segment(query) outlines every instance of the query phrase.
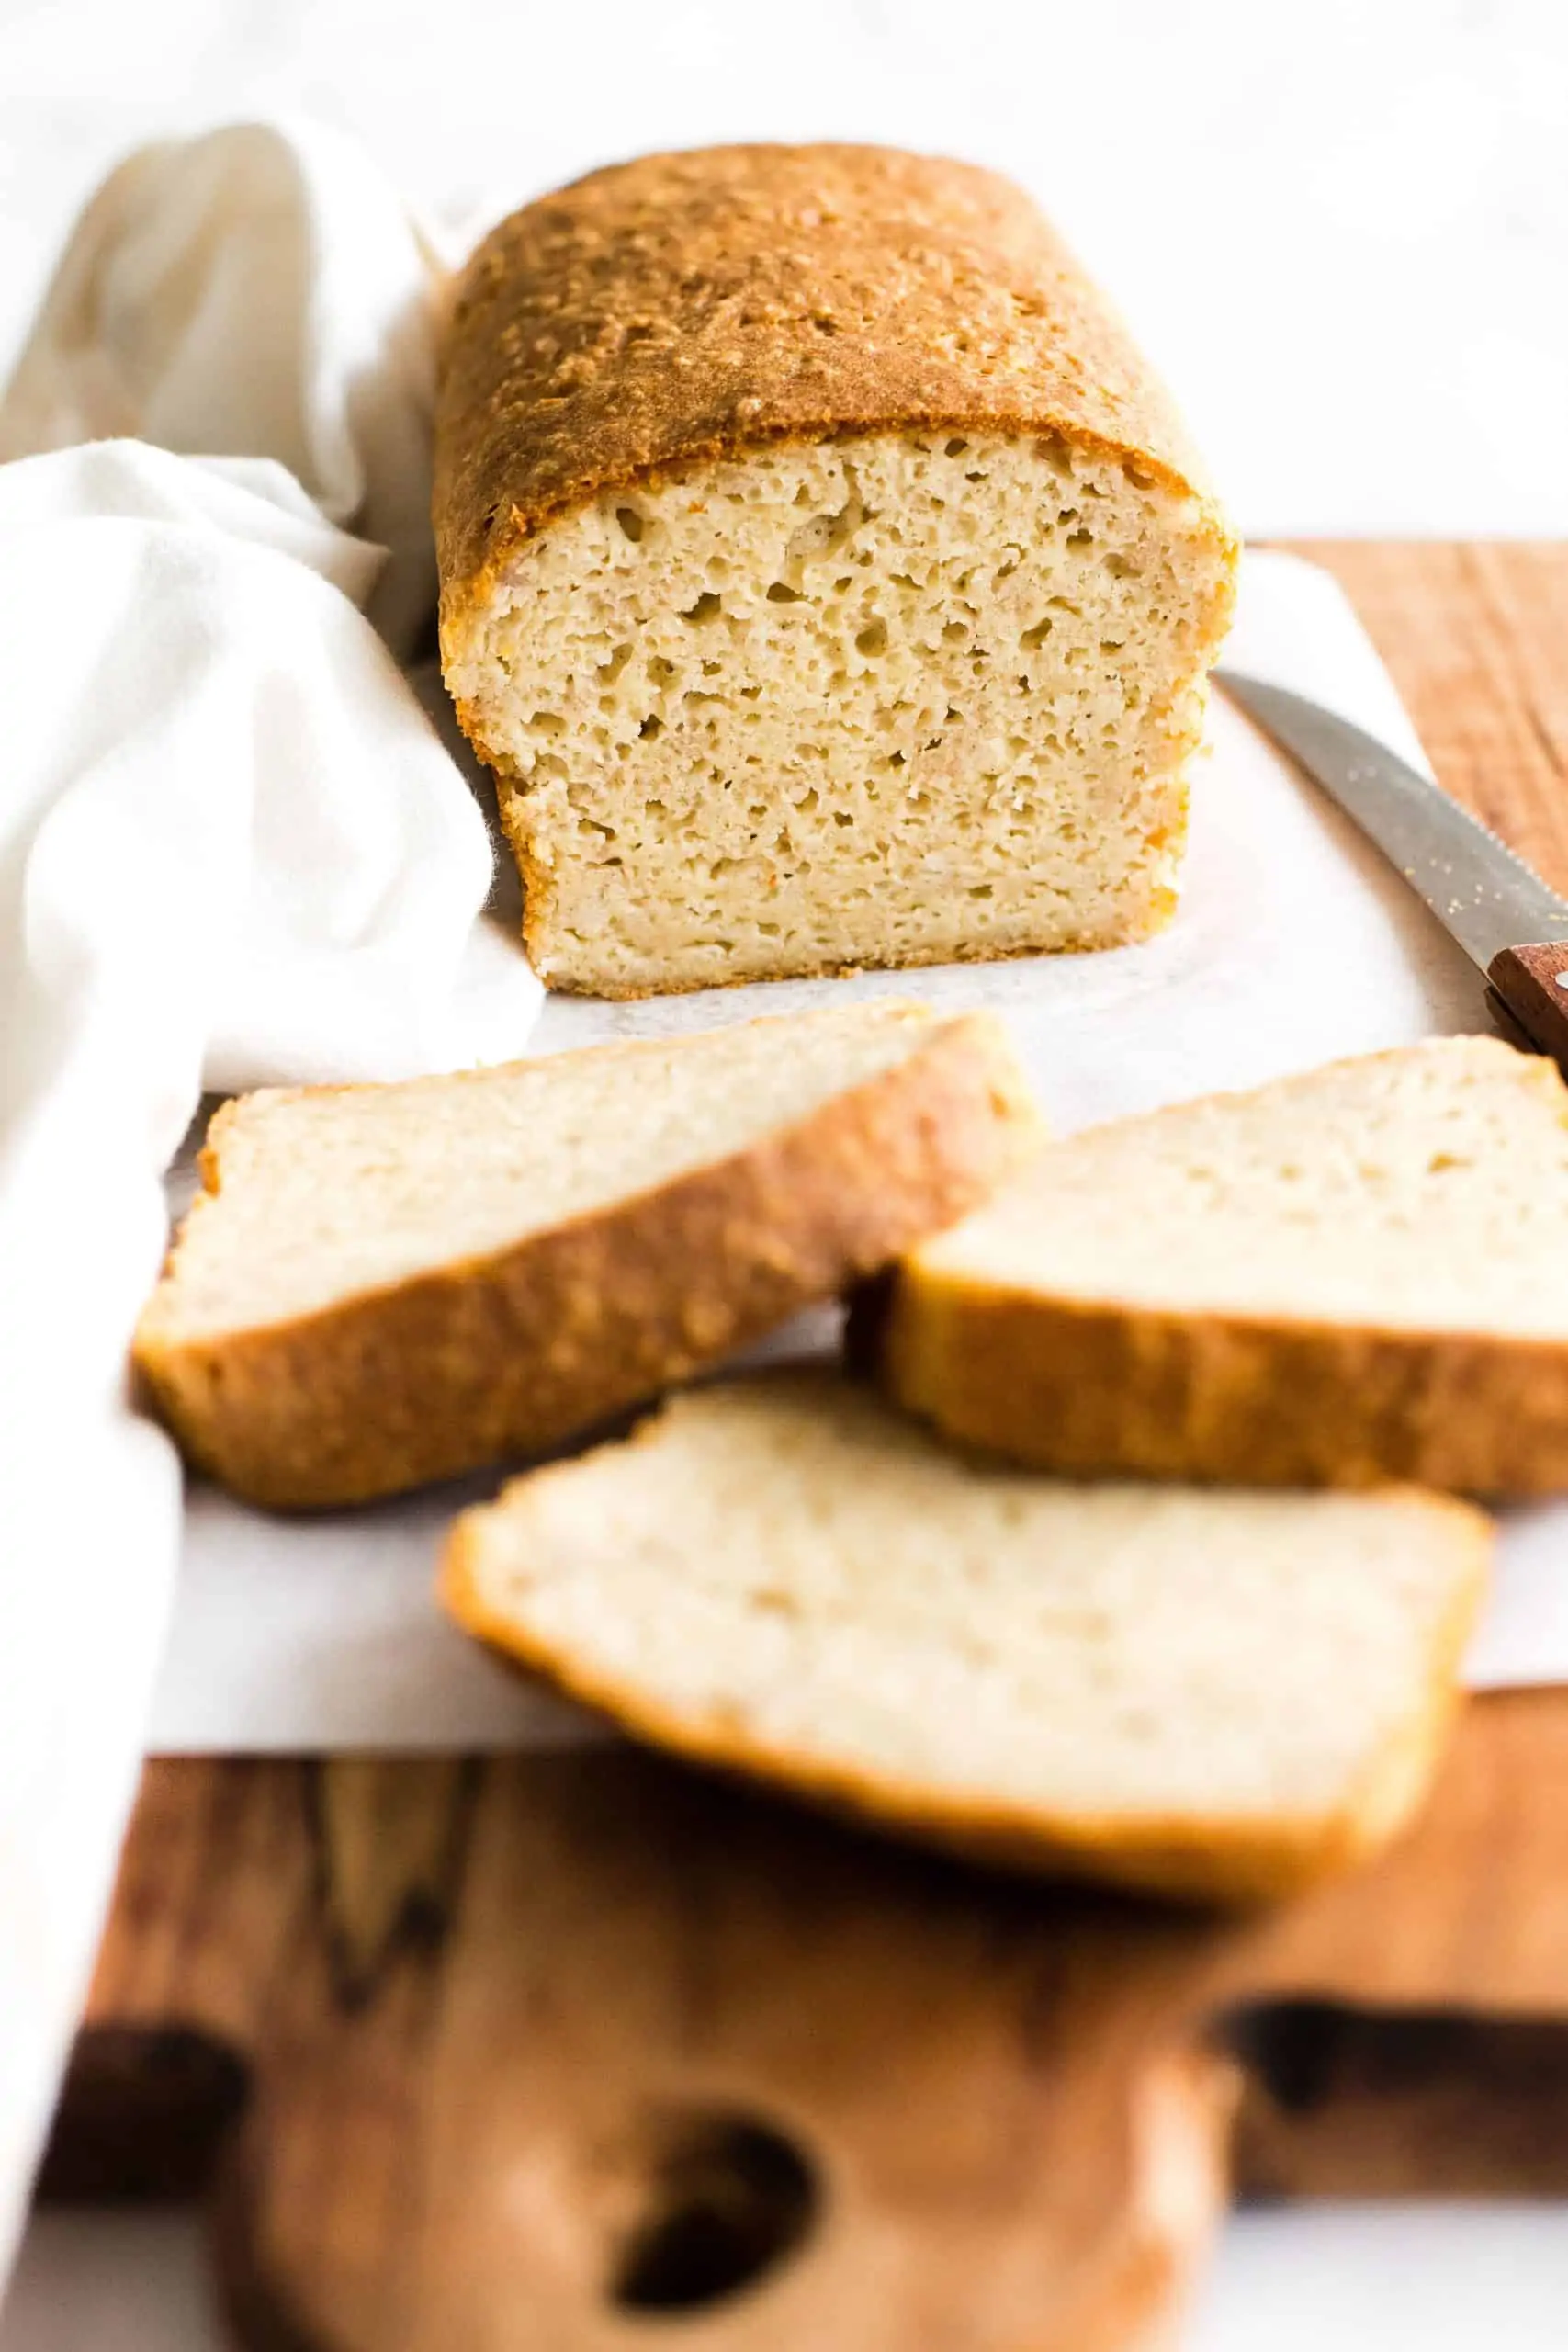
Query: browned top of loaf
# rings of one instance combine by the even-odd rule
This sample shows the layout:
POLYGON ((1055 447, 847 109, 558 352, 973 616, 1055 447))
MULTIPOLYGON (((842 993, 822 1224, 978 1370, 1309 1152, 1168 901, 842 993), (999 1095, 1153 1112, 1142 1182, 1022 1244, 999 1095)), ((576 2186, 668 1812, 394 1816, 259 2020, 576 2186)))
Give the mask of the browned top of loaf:
POLYGON ((1197 467, 1173 407, 1111 310, 1023 193, 1002 176, 970 165, 874 146, 738 146, 653 156, 599 171, 503 220, 473 254, 457 287, 437 411, 434 515, 447 614, 476 598, 520 541, 550 517, 600 493, 765 442, 911 427, 1055 433, 1124 454, 1178 487, 1200 487, 1197 467))

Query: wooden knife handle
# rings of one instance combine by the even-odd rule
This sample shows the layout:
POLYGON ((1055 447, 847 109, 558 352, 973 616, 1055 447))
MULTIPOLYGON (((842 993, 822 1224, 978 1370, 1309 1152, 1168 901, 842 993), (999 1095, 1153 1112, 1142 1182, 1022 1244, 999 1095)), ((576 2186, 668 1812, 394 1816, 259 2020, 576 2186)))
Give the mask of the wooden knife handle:
POLYGON ((1552 1057, 1568 1073, 1568 943, 1522 944, 1504 949, 1493 959, 1488 971, 1489 982, 1506 1011, 1536 1048, 1552 1057))

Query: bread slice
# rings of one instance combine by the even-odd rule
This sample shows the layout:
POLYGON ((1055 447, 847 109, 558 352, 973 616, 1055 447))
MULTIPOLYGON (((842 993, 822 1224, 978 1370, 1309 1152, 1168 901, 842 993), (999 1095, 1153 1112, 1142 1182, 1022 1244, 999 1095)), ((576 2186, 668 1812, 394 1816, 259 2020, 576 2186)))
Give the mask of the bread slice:
POLYGON ((164 1416, 191 1459, 242 1496, 278 1509, 355 1503, 520 1453, 549 1448, 762 1333, 806 1303, 829 1295, 980 1200, 1036 1136, 1031 1102, 1003 1031, 987 1014, 946 1018, 884 1001, 394 1085, 258 1092, 218 1113, 203 1157, 204 1184, 136 1333, 135 1358, 164 1416))
POLYGON ((893 1279, 874 1345, 890 1392, 950 1432, 1045 1468, 1259 1483, 1355 1485, 1395 1477, 1463 1492, 1529 1495, 1568 1487, 1568 1094, 1554 1065, 1482 1036, 1438 1041, 1332 1065, 1253 1091, 1190 1102, 1050 1145, 995 1202, 908 1257, 893 1279))
POLYGON ((829 1373, 792 1372, 710 1387, 677 1398, 631 1439, 513 1482, 495 1503, 459 1517, 444 1555, 442 1595, 458 1623, 649 1740, 1009 1864, 1064 1867, 1185 1894, 1244 1897, 1280 1894, 1374 1847, 1402 1823, 1422 1794, 1454 1695, 1456 1666, 1483 1584, 1489 1527, 1471 1507, 1415 1493, 1290 1495, 1059 1482, 959 1453, 829 1373))
POLYGON ((492 767, 525 887, 525 936, 536 968, 551 987, 619 997, 766 977, 1116 944, 1145 936, 1172 910, 1208 674, 1231 609, 1237 548, 1167 398, 1111 311, 1019 189, 985 170, 884 149, 830 146, 722 148, 616 165, 525 208, 490 234, 459 281, 437 409, 435 505, 445 672, 465 730, 492 767))

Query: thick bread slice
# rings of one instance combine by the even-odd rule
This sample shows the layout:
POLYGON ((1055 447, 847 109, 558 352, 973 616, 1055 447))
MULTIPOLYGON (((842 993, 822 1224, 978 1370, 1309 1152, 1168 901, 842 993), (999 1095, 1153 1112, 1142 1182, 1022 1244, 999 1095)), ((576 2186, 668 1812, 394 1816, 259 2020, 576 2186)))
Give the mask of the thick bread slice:
POLYGON ((1527 1495, 1568 1487, 1568 1092, 1552 1063, 1478 1037, 1447 1039, 1332 1065, 1253 1091, 1197 1101, 1053 1144, 995 1202, 906 1261, 874 1315, 874 1349, 891 1393, 953 1434, 1043 1467, 1259 1483, 1354 1485, 1397 1477, 1459 1491, 1527 1495))
POLYGON ((1285 1495, 1057 1482, 951 1450, 873 1396, 824 1373, 793 1373, 711 1387, 679 1397, 632 1439, 513 1482, 496 1503, 459 1517, 446 1550, 442 1596, 459 1623, 652 1741, 1012 1866, 1062 1867, 1185 1894, 1242 1898, 1280 1894, 1375 1847, 1401 1824, 1422 1795, 1454 1696, 1456 1665, 1483 1585, 1490 1529, 1471 1507, 1415 1493, 1285 1495))
POLYGON ((489 234, 458 281, 437 402, 434 495, 444 671, 465 730, 497 773, 502 811, 523 872, 529 954, 549 986, 617 997, 778 975, 1114 944, 1146 935, 1171 912, 1185 832, 1189 759, 1201 734, 1207 673, 1230 616, 1237 548, 1166 396, 1113 312, 1020 190, 988 171, 883 148, 732 146, 617 164, 529 205, 489 234))
POLYGON ((1002 1028, 985 1013, 950 1018, 882 1001, 400 1084, 259 1092, 219 1112, 202 1159, 206 1190, 188 1216, 136 1335, 135 1358, 165 1419, 193 1461, 243 1497, 277 1509, 355 1503, 520 1453, 547 1449, 757 1337, 805 1304, 831 1295, 982 1199, 1038 1135, 1028 1094, 1002 1028))

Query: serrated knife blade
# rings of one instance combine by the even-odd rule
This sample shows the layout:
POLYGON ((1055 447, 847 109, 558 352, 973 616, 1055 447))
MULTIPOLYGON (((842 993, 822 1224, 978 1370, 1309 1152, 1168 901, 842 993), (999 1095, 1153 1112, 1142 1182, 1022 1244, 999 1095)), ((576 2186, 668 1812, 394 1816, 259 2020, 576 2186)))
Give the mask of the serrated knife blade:
POLYGON ((1568 905, 1518 855, 1438 786, 1367 731, 1310 698, 1275 684, 1223 667, 1215 681, 1273 741, 1289 753, 1381 849, 1480 969, 1530 1042, 1568 1069, 1568 905))

